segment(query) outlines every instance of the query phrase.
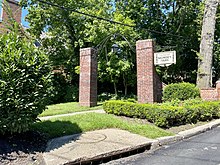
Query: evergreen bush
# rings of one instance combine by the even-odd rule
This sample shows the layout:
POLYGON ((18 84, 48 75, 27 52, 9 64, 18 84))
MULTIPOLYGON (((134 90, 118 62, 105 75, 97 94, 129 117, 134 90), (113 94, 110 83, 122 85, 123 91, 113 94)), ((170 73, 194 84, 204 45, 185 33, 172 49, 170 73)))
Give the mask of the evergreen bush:
POLYGON ((193 84, 187 83, 183 82, 185 83, 178 83, 170 84, 166 86, 163 92, 163 101, 169 101, 177 99, 182 100, 193 99, 199 97, 200 97, 200 92, 198 88, 193 84))
POLYGON ((28 41, 25 37, 22 37, 15 32, 11 32, 7 34, 3 34, 0 38, 0 134, 11 133, 20 133, 28 130, 30 125, 37 120, 37 116, 44 110, 47 103, 47 99, 49 92, 48 90, 50 85, 50 66, 48 62, 48 59, 43 52, 34 46, 33 42, 28 41))

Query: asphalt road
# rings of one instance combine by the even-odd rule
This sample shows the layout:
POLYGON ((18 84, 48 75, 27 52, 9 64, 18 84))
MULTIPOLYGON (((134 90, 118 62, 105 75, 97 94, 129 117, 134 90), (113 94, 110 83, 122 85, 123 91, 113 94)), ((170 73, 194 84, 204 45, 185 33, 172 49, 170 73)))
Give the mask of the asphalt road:
POLYGON ((171 144, 163 147, 155 151, 150 151, 136 155, 105 163, 105 165, 220 165, 220 127, 219 127, 212 130, 183 141, 171 144))

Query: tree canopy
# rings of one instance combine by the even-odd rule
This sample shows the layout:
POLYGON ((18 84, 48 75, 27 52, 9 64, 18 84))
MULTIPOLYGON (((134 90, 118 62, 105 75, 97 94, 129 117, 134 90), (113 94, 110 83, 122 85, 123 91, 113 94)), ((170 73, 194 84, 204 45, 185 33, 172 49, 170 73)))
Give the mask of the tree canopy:
MULTIPOLYGON (((40 41, 48 54, 55 68, 64 67, 68 78, 73 83, 78 81, 78 77, 75 69, 79 64, 79 49, 83 47, 95 47, 99 45, 100 50, 98 59, 99 65, 99 80, 100 84, 114 84, 115 93, 121 90, 127 93, 128 88, 135 86, 135 64, 135 42, 140 39, 146 39, 150 38, 156 40, 156 51, 177 50, 177 64, 167 68, 157 67, 157 70, 163 82, 168 83, 185 81, 195 83, 196 81, 201 30, 204 7, 202 0, 162 0, 164 1, 152 0, 137 1, 129 0, 51 0, 46 1, 40 0, 21 0, 22 6, 28 8, 29 13, 26 19, 30 24, 28 31, 40 41), (116 44, 120 47, 121 51, 116 53, 111 53, 111 45, 116 44), (122 24, 113 23, 115 21, 122 24), (43 31, 45 35, 41 35, 43 31)), ((219 78, 219 35, 219 11, 216 26, 217 31, 215 36, 214 59, 215 78, 219 78)))

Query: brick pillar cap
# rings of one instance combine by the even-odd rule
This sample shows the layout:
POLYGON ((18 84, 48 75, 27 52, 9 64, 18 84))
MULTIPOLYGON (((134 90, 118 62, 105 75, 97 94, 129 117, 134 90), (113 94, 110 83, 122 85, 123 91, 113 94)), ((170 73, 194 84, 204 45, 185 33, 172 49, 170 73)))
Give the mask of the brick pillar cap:
POLYGON ((205 90, 215 90, 215 88, 210 87, 208 88, 201 88, 200 91, 205 90))
POLYGON ((137 43, 140 42, 154 42, 156 40, 152 39, 146 39, 144 40, 138 40, 137 43))
POLYGON ((97 50, 95 48, 91 47, 87 48, 80 48, 80 51, 93 50, 97 50))

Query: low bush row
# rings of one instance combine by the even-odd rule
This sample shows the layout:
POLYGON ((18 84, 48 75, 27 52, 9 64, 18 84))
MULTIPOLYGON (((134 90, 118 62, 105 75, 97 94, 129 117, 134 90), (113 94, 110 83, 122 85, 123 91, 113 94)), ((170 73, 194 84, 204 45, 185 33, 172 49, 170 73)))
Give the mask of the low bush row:
POLYGON ((194 101, 190 102, 192 103, 191 105, 189 101, 186 103, 182 103, 182 106, 174 106, 166 104, 141 104, 123 101, 119 101, 113 100, 112 101, 108 101, 103 104, 103 109, 108 113, 117 115, 121 116, 134 117, 146 119, 151 122, 160 127, 164 127, 167 128, 172 126, 185 124, 188 123, 195 123, 198 121, 207 121, 215 118, 219 118, 220 116, 220 102, 210 102, 194 101))

